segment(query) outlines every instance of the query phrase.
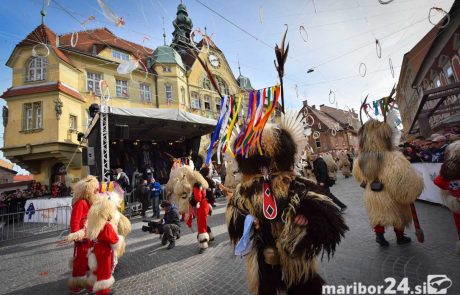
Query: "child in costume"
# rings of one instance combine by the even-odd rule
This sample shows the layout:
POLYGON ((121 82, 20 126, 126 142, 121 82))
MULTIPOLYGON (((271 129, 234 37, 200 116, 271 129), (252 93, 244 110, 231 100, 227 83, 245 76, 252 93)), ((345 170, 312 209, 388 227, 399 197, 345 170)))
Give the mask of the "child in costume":
MULTIPOLYGON (((266 126, 261 133, 260 147, 249 148, 245 155, 238 154, 236 158, 241 179, 227 205, 226 221, 231 241, 235 248, 235 254, 246 256, 247 271, 250 293, 255 295, 298 294, 321 295, 324 281, 317 272, 316 256, 322 253, 333 254, 344 233, 348 229, 339 211, 328 197, 323 195, 320 187, 307 179, 297 176, 294 168, 300 157, 300 153, 306 146, 302 121, 295 112, 282 116, 280 124, 266 126)), ((231 147, 235 152, 235 144, 231 147)))
POLYGON ((94 176, 89 176, 75 184, 72 202, 72 208, 70 222, 70 231, 73 237, 74 238, 68 241, 74 241, 74 251, 71 263, 72 267, 72 276, 68 283, 69 291, 73 294, 78 294, 84 291, 87 281, 88 262, 87 255, 90 246, 90 242, 86 237, 85 233, 86 227, 85 227, 88 214, 90 208, 97 197, 99 182, 94 176))
POLYGON ((390 112, 383 123, 372 118, 359 129, 359 144, 360 152, 354 162, 353 171, 354 176, 364 189, 364 204, 367 211, 370 223, 376 235, 376 242, 382 247, 390 245, 384 236, 386 226, 393 226, 398 244, 406 244, 411 242, 411 238, 404 236, 404 229, 412 223, 411 206, 420 195, 424 188, 423 179, 405 158, 402 153, 395 149, 399 142, 399 132, 395 123, 397 119, 395 110, 390 112))
POLYGON ((116 227, 111 223, 113 219, 119 213, 115 204, 107 199, 102 199, 93 205, 90 210, 88 216, 88 224, 87 228, 88 238, 92 240, 93 246, 88 255, 88 262, 91 272, 88 281, 96 295, 110 294, 110 289, 115 281, 112 275, 115 265, 115 254, 122 245, 124 241, 123 236, 117 234, 116 227))
MULTIPOLYGON (((443 163, 440 170, 440 175, 434 179, 434 183, 443 190, 443 200, 445 205, 452 211, 458 235, 460 240, 460 141, 457 141, 452 143, 447 147, 443 163)), ((460 241, 457 243, 456 250, 457 254, 460 254, 460 241)))

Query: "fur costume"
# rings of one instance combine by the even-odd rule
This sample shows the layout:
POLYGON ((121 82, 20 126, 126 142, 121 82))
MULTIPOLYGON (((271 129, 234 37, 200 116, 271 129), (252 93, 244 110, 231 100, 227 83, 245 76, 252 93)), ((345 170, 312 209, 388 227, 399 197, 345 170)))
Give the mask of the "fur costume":
POLYGON ((243 236, 245 219, 250 214, 257 220, 257 226, 253 226, 250 239, 252 243, 247 249, 248 253, 246 257, 248 283, 251 294, 265 295, 286 294, 305 294, 316 295, 322 294, 323 279, 318 275, 316 269, 317 265, 315 255, 324 254, 331 255, 348 228, 338 210, 329 198, 321 193, 321 188, 309 180, 296 176, 294 166, 299 160, 300 153, 306 145, 302 124, 296 113, 283 114, 280 125, 267 125, 263 131, 261 143, 262 155, 256 150, 249 150, 248 157, 236 156, 242 181, 237 187, 234 196, 227 202, 226 221, 232 244, 236 245, 243 236), (268 208, 263 206, 265 194, 271 194, 278 213, 271 219, 265 218, 268 208), (308 220, 308 224, 300 225, 295 221, 300 217, 308 220))
POLYGON ((336 171, 337 173, 338 167, 336 163, 331 154, 327 153, 322 157, 326 164, 327 165, 328 173, 329 178, 333 179, 335 181, 337 180, 336 171))
POLYGON ((360 152, 354 162, 353 173, 354 177, 361 185, 364 189, 364 204, 367 211, 370 223, 377 233, 383 235, 385 226, 392 226, 394 227, 398 237, 404 236, 403 232, 404 228, 411 224, 412 218, 410 206, 418 197, 422 192, 424 188, 423 179, 415 170, 400 152, 394 149, 394 133, 392 127, 386 123, 371 119, 362 126, 359 131, 359 142, 360 152), (379 183, 383 186, 378 188, 379 183))
POLYGON ((111 287, 115 281, 112 275, 115 265, 115 253, 122 245, 124 241, 123 236, 117 234, 116 227, 110 222, 120 213, 114 203, 107 199, 102 199, 95 203, 91 208, 88 215, 88 224, 87 228, 88 238, 92 240, 93 246, 89 252, 88 257, 88 261, 91 272, 87 283, 92 286, 93 292, 96 292, 96 295, 109 294, 111 287))
POLYGON ((68 282, 68 286, 71 291, 77 291, 82 288, 86 287, 86 283, 88 267, 87 253, 90 246, 90 241, 86 238, 85 231, 85 226, 89 210, 96 197, 99 184, 98 180, 93 176, 89 176, 75 184, 73 189, 72 208, 70 222, 70 233, 75 237, 72 239, 67 239, 74 242, 74 252, 71 261, 72 277, 68 282))
POLYGON ((343 176, 347 178, 351 176, 351 164, 346 154, 341 154, 339 157, 339 168, 341 171, 343 176))
POLYGON ((205 189, 209 188, 208 187, 208 183, 198 171, 194 171, 190 166, 184 166, 177 168, 172 177, 174 177, 173 184, 172 203, 178 204, 177 205, 181 214, 189 214, 190 212, 189 200, 192 195, 193 191, 193 185, 198 182, 202 184, 205 189))
MULTIPOLYGON (((445 205, 452 211, 459 238, 460 239, 460 140, 452 143, 447 147, 442 166, 441 165, 440 175, 434 179, 434 183, 443 190, 442 197, 445 205)), ((460 241, 457 244, 457 253, 460 254, 460 241)))

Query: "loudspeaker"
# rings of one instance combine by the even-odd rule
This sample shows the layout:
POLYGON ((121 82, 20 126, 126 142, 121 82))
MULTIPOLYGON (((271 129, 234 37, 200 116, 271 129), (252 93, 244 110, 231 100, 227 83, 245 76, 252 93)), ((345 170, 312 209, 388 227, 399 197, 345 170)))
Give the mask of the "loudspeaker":
POLYGON ((116 137, 119 139, 125 139, 125 140, 129 139, 129 126, 127 125, 116 125, 116 137))
POLYGON ((91 166, 95 165, 95 161, 96 159, 95 155, 95 151, 94 147, 83 147, 82 152, 82 158, 83 166, 91 166))

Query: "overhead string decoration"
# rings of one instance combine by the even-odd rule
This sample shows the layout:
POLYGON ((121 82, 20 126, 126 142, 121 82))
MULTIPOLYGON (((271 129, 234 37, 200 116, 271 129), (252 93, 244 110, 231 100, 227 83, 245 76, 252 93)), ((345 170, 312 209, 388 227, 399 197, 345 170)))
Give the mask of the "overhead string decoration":
POLYGON ((308 33, 304 26, 302 25, 299 27, 299 31, 300 35, 304 42, 308 42, 308 33))
POLYGON ((125 21, 124 21, 123 17, 118 17, 104 1, 105 0, 97 0, 98 5, 99 5, 102 10, 104 17, 108 20, 113 23, 118 27, 121 27, 125 25, 125 21))
POLYGON ((360 63, 359 68, 359 73, 361 77, 365 77, 367 72, 367 67, 365 63, 360 63))
POLYGON ((390 3, 394 1, 395 0, 378 0, 379 3, 383 5, 389 4, 390 3))
POLYGON ((382 51, 380 41, 377 39, 375 39, 376 49, 376 53, 378 58, 380 59, 382 56, 382 51))
POLYGON ((448 26, 450 22, 451 19, 449 13, 447 12, 443 9, 439 7, 431 7, 429 11, 428 18, 429 22, 436 27, 442 29, 448 26), (434 11, 443 13, 444 15, 443 19, 445 17, 446 17, 446 21, 444 25, 439 25, 440 21, 437 23, 432 21, 432 12, 434 12, 434 11))
POLYGON ((334 91, 330 90, 329 95, 329 102, 330 104, 334 104, 336 101, 336 95, 334 91))

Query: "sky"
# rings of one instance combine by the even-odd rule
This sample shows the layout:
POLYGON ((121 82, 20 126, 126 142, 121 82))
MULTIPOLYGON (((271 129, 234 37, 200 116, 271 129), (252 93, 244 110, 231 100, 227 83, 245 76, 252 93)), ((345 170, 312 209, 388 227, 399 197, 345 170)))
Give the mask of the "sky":
MULTIPOLYGON (((448 11, 455 0, 396 0, 383 6, 378 0, 184 0, 195 28, 207 29, 208 36, 213 34, 213 41, 223 51, 234 74, 238 77, 238 60, 243 75, 249 77, 253 86, 258 89, 274 85, 279 81, 273 62, 275 58, 274 45, 280 43, 287 24, 288 32, 286 39, 290 46, 285 70, 284 87, 287 108, 300 109, 304 100, 316 105, 324 104, 341 108, 359 109, 361 102, 368 93, 370 102, 387 95, 398 79, 403 57, 433 26, 428 18, 431 7, 440 7, 448 11), (375 39, 379 40, 381 51, 379 59, 375 39), (394 68, 394 78, 389 63, 390 57, 394 68), (313 73, 307 73, 313 67, 313 73)), ((107 27, 115 34, 127 40, 153 48, 163 44, 163 26, 166 31, 168 45, 172 40, 173 22, 179 0, 105 0, 106 4, 119 16, 124 18, 126 24, 120 28, 105 18, 96 0, 45 0, 46 25, 58 34, 83 30, 81 23, 91 16, 95 16, 95 20, 86 24, 86 28, 107 27)), ((12 72, 5 64, 16 45, 41 22, 40 12, 43 0, 3 0, 0 15, 0 92, 11 86, 12 72)), ((432 12, 432 23, 441 19, 442 13, 432 12)), ((3 141, 3 125, 0 134, 3 141)), ((6 103, 2 99, 0 106, 6 103)))

